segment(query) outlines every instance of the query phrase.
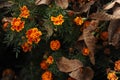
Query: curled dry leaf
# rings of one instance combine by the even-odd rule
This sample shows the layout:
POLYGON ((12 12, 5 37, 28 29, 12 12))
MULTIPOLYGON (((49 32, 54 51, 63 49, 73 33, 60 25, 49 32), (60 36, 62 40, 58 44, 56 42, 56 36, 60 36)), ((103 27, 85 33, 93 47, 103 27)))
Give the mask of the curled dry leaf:
POLYGON ((14 3, 11 1, 6 1, 8 2, 4 2, 0 3, 0 8, 9 7, 11 7, 14 3))
POLYGON ((58 69, 63 72, 69 73, 69 76, 77 80, 92 80, 92 79, 94 75, 94 74, 93 70, 89 67, 84 67, 82 63, 81 61, 80 63, 80 61, 76 59, 70 60, 64 57, 61 57, 57 62, 58 69))
POLYGON ((2 23, 7 22, 11 22, 12 21, 12 17, 5 17, 2 19, 2 23))
MULTIPOLYGON (((120 25, 119 25, 120 19, 116 19, 116 20, 111 20, 108 28, 108 34, 109 34, 108 41, 109 41, 109 44, 115 45, 115 44, 118 44, 119 39, 118 36, 120 36, 119 34, 119 27, 120 25), (118 30, 118 31, 117 30, 118 30), (117 32, 116 31, 117 31, 117 32), (116 39, 115 39, 116 38, 116 39), (117 41, 116 40, 117 40, 117 41), (116 42, 115 42, 116 41, 116 42)), ((113 15, 117 15, 120 16, 120 7, 117 7, 114 9, 113 15)))
POLYGON ((70 73, 69 76, 77 80, 92 80, 94 76, 94 71, 89 67, 82 67, 84 68, 80 68, 70 73), (82 69, 82 70, 81 71, 81 69, 82 69))
POLYGON ((118 15, 112 15, 105 12, 96 12, 98 13, 94 13, 90 15, 91 20, 92 19, 103 20, 109 21, 108 20, 120 19, 120 16, 118 15))
POLYGON ((68 0, 55 0, 56 5, 62 8, 62 9, 66 9, 67 8, 69 4, 68 0))
POLYGON ((35 5, 39 5, 43 4, 47 5, 52 1, 50 0, 36 0, 35 3, 35 5))
POLYGON ((80 68, 80 67, 84 67, 83 66, 82 62, 76 59, 70 60, 64 57, 62 57, 58 60, 57 61, 57 65, 59 70, 63 72, 71 72, 80 68))
POLYGON ((93 5, 95 1, 91 1, 81 6, 79 10, 80 12, 81 13, 86 12, 90 9, 91 5, 93 5))
POLYGON ((113 2, 109 3, 108 4, 104 6, 104 10, 108 10, 114 7, 116 3, 120 4, 120 0, 114 0, 113 2))
MULTIPOLYGON (((92 31, 93 31, 97 28, 99 21, 97 20, 93 20, 90 22, 90 26, 84 29, 83 30, 83 35, 82 33, 83 39, 86 45, 90 52, 90 55, 89 53, 90 60, 92 64, 95 64, 95 60, 94 56, 96 43, 96 39, 92 33, 92 31)), ((78 40, 79 42, 81 39, 81 35, 78 40)))

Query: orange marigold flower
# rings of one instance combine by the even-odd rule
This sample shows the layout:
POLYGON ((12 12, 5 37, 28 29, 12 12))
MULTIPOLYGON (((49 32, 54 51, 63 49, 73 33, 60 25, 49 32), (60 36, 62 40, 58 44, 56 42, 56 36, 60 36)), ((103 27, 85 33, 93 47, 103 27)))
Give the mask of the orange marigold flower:
POLYGON ((3 29, 5 32, 8 26, 9 22, 5 22, 3 25, 3 29))
POLYGON ((54 51, 58 50, 60 47, 61 46, 59 40, 52 40, 50 43, 50 48, 54 51))
POLYGON ((51 64, 52 64, 54 60, 52 56, 49 56, 46 61, 46 63, 51 64))
POLYGON ((74 20, 74 22, 78 25, 82 25, 84 21, 83 20, 81 17, 76 17, 74 20))
POLYGON ((12 25, 11 30, 15 31, 13 30, 16 30, 18 32, 20 32, 24 27, 25 22, 20 20, 22 19, 20 18, 13 18, 11 22, 11 27, 12 25))
POLYGON ((100 38, 105 41, 106 40, 108 39, 108 33, 109 32, 105 31, 100 34, 100 38))
POLYGON ((84 28, 88 27, 90 24, 90 22, 89 21, 85 21, 83 25, 84 28))
POLYGON ((33 46, 26 42, 20 46, 22 47, 22 48, 24 52, 26 52, 31 51, 32 47, 33 46))
POLYGON ((45 70, 48 69, 48 65, 49 66, 46 62, 46 60, 43 60, 40 64, 41 69, 45 70))
POLYGON ((117 71, 120 71, 120 60, 116 61, 115 60, 115 65, 114 69, 117 71))
POLYGON ((89 55, 90 52, 88 48, 83 48, 82 52, 84 56, 85 54, 85 56, 89 55))
POLYGON ((29 29, 26 33, 26 38, 28 38, 27 42, 31 44, 33 43, 31 42, 35 42, 36 44, 41 40, 40 37, 42 34, 42 32, 37 29, 39 28, 31 28, 33 29, 29 29))
POLYGON ((29 11, 27 7, 26 6, 22 6, 20 9, 21 13, 20 12, 20 17, 27 18, 28 18, 30 14, 29 15, 29 11))
POLYGON ((42 76, 42 80, 52 80, 53 78, 52 77, 52 73, 49 71, 47 71, 43 73, 42 76))
POLYGON ((107 79, 110 80, 118 80, 118 78, 115 73, 116 72, 109 72, 107 76, 107 79))
POLYGON ((51 16, 51 21, 53 21, 53 24, 56 25, 62 25, 63 21, 64 23, 63 15, 59 14, 61 15, 59 15, 56 17, 51 16))

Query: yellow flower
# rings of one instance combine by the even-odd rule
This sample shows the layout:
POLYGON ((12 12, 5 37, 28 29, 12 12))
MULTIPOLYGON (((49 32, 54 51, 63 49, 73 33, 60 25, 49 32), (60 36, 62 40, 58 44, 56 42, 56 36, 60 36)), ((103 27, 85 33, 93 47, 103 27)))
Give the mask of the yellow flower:
POLYGON ((26 52, 31 51, 32 47, 33 46, 26 42, 20 46, 22 47, 22 48, 24 52, 26 52))
POLYGON ((51 64, 52 64, 54 60, 52 56, 49 56, 46 61, 46 63, 51 64))
POLYGON ((107 76, 107 79, 110 80, 118 80, 118 78, 115 73, 116 72, 109 72, 107 76))
POLYGON ((26 6, 22 6, 20 9, 21 13, 20 12, 20 17, 27 18, 28 18, 30 14, 29 15, 29 11, 27 7, 26 6))
POLYGON ((42 34, 42 32, 37 29, 39 28, 31 28, 33 29, 29 29, 26 33, 26 38, 28 38, 27 42, 31 44, 33 43, 31 42, 35 42, 37 44, 41 39, 40 38, 42 34))
POLYGON ((63 21, 64 23, 63 15, 59 14, 61 15, 59 15, 56 17, 51 16, 51 21, 53 21, 53 24, 56 25, 62 25, 63 21))
POLYGON ((60 47, 61 46, 59 41, 57 40, 52 40, 50 43, 50 48, 54 51, 58 50, 60 47))
POLYGON ((120 71, 120 60, 116 61, 115 60, 115 65, 114 69, 117 71, 120 71))
POLYGON ((42 76, 42 80, 52 80, 53 78, 52 77, 52 73, 49 71, 47 71, 43 73, 42 76))
POLYGON ((90 52, 88 48, 83 48, 82 53, 84 54, 82 55, 88 56, 90 52))
POLYGON ((20 32, 24 27, 25 22, 20 20, 22 19, 20 18, 13 18, 11 22, 11 27, 12 25, 11 30, 15 31, 13 30, 16 30, 18 32, 20 32))
POLYGON ((82 25, 83 23, 83 19, 80 17, 76 17, 74 20, 74 22, 78 25, 82 25))

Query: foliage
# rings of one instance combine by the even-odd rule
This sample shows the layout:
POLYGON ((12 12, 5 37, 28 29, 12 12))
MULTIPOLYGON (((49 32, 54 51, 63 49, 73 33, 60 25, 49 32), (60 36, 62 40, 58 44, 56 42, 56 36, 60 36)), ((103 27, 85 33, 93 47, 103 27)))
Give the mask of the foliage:
MULTIPOLYGON (((4 16, 3 20, 2 21, 4 34, 5 32, 3 43, 4 43, 8 46, 13 46, 13 49, 16 53, 16 58, 19 54, 20 53, 29 54, 29 60, 27 66, 25 66, 22 72, 24 80, 29 79, 38 79, 43 80, 43 77, 42 77, 44 73, 48 71, 52 76, 53 77, 48 80, 52 80, 65 79, 67 80, 68 77, 75 77, 75 75, 77 75, 77 80, 94 80, 96 79, 101 80, 101 78, 107 79, 107 74, 115 71, 116 75, 119 71, 120 64, 117 63, 115 64, 119 66, 115 66, 116 70, 114 70, 114 62, 120 59, 119 50, 120 33, 119 32, 119 14, 116 9, 112 11, 110 10, 105 10, 103 9, 114 8, 113 3, 117 8, 119 12, 119 9, 120 1, 116 0, 110 3, 110 0, 103 2, 103 0, 64 0, 66 1, 60 0, 53 0, 55 1, 47 0, 11 0, 7 3, 13 5, 6 6, 6 5, 2 7, 7 7, 8 9, 6 14, 8 15, 9 13, 9 16, 4 16), (75 63, 71 63, 69 60, 73 60, 73 62, 75 58, 76 59, 80 61, 83 65, 84 66, 78 68, 73 71, 68 72, 64 71, 60 71, 59 65, 63 65, 63 69, 65 66, 69 66, 71 69, 75 63), (61 63, 57 64, 63 56, 67 58, 70 63, 68 63, 72 65, 63 64, 61 63), (76 71, 79 71, 84 77, 84 79, 81 75, 77 74, 72 75, 73 74, 69 74, 76 71), (94 72, 94 77, 90 78, 89 74, 85 76, 85 73, 91 73, 90 75, 93 75, 93 70, 94 72), (99 77, 98 77, 102 72, 103 76, 99 77), (47 67, 47 70, 45 67, 46 70, 44 70, 43 66, 47 67), (44 59, 45 63, 41 64, 44 59), (49 56, 53 56, 50 59, 49 56), (106 69, 110 69, 107 72, 106 69), (105 5, 105 8, 102 7, 105 5), (117 30, 117 32, 114 31, 117 30)), ((51 75, 45 75, 44 76, 46 76, 51 77, 51 75)), ((110 78, 108 74, 108 80, 110 78)))

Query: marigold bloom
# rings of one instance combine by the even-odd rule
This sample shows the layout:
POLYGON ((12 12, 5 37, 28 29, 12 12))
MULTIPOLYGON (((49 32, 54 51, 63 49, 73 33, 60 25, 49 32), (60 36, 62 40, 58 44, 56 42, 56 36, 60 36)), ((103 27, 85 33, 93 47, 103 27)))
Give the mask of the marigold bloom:
POLYGON ((83 20, 81 17, 76 17, 74 20, 74 22, 78 25, 82 25, 84 21, 83 20))
POLYGON ((30 14, 29 15, 29 11, 27 7, 26 6, 22 6, 20 9, 21 13, 20 12, 20 17, 27 18, 28 18, 30 14))
POLYGON ((90 24, 90 22, 89 21, 85 21, 83 25, 84 28, 88 27, 90 24))
POLYGON ((60 47, 61 46, 59 40, 52 40, 50 43, 50 48, 54 51, 58 50, 60 47))
POLYGON ((84 54, 82 55, 88 56, 90 52, 88 48, 83 48, 82 53, 84 54))
POLYGON ((43 60, 40 64, 41 69, 45 70, 48 69, 48 65, 49 66, 46 62, 46 60, 43 60))
POLYGON ((120 60, 116 61, 115 60, 115 64, 114 68, 116 71, 120 71, 120 60))
POLYGON ((100 34, 100 38, 105 41, 106 40, 108 39, 108 33, 109 32, 105 31, 100 34))
POLYGON ((54 60, 52 56, 49 56, 46 61, 46 63, 51 64, 52 64, 54 60))
POLYGON ((42 34, 42 32, 37 29, 39 28, 31 28, 33 29, 29 29, 26 33, 26 38, 28 38, 27 42, 31 44, 33 43, 31 42, 35 42, 36 44, 41 40, 40 37, 42 34))
POLYGON ((26 42, 20 46, 22 47, 22 48, 24 52, 26 52, 31 51, 32 47, 33 46, 26 42))
POLYGON ((110 80, 118 80, 118 78, 115 73, 116 72, 109 72, 107 76, 107 79, 110 80))
POLYGON ((51 21, 53 21, 53 24, 56 25, 62 25, 63 21, 64 23, 63 15, 59 14, 61 15, 59 15, 56 17, 51 16, 51 21))
POLYGON ((13 30, 16 30, 18 32, 20 32, 24 27, 25 22, 20 20, 22 19, 18 17, 19 18, 13 18, 11 22, 11 27, 12 25, 11 30, 15 31, 13 30))
POLYGON ((52 80, 53 78, 52 77, 52 73, 49 71, 47 71, 43 73, 42 76, 42 80, 52 80))
POLYGON ((5 32, 8 26, 9 22, 5 22, 3 25, 3 29, 5 32))

